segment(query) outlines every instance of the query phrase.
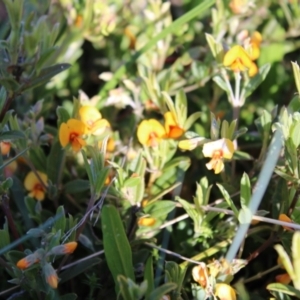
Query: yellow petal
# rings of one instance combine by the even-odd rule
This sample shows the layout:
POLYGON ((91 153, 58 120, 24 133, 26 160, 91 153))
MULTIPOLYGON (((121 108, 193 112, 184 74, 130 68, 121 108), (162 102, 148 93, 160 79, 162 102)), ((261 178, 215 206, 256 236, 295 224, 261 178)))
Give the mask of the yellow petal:
POLYGON ((192 270, 192 274, 194 281, 195 281, 203 288, 205 288, 207 284, 208 272, 207 268, 205 266, 199 265, 197 266, 195 266, 192 270))
POLYGON ((62 147, 66 147, 68 145, 69 141, 69 128, 67 124, 66 123, 62 123, 59 130, 59 139, 62 146, 62 147))
POLYGON ((101 119, 101 114, 98 110, 98 109, 92 106, 82 106, 79 110, 79 114, 81 121, 87 125, 90 122, 94 122, 99 119, 101 119))
POLYGON ((197 140, 193 139, 188 139, 190 140, 183 140, 178 143, 178 147, 183 150, 190 150, 190 151, 196 148, 198 143, 197 140))
POLYGON ((156 223, 156 219, 151 217, 143 217, 138 220, 138 225, 141 226, 146 226, 150 227, 154 225, 156 223))
POLYGON ((252 63, 252 64, 249 69, 248 71, 248 75, 251 77, 255 76, 258 72, 258 68, 255 63, 252 63))
MULTIPOLYGON (((293 223, 293 221, 285 214, 280 214, 279 216, 279 220, 285 222, 293 223)), ((283 226, 284 229, 288 231, 293 231, 295 230, 291 228, 286 226, 283 226)))
POLYGON ((235 291, 230 285, 223 283, 217 283, 215 286, 215 296, 219 297, 220 300, 236 300, 236 295, 235 291))
POLYGON ((67 124, 69 128, 69 131, 76 133, 79 135, 83 135, 84 134, 86 130, 86 126, 85 125, 82 121, 75 119, 72 119, 68 120, 67 124))
MULTIPOLYGON (((36 185, 37 184, 41 183, 33 171, 30 171, 26 176, 24 182, 24 188, 25 186, 26 190, 31 191, 36 185)), ((47 179, 48 181, 47 175, 41 172, 37 171, 37 172, 39 175, 45 186, 47 183, 47 179)))
POLYGON ((283 273, 285 274, 280 274, 275 277, 276 282, 278 282, 284 284, 289 284, 291 281, 290 275, 287 273, 283 273))
POLYGON ((160 140, 166 136, 166 133, 164 127, 155 119, 151 119, 147 120, 143 120, 139 125, 137 131, 137 136, 140 143, 146 146, 152 146, 150 147, 156 146, 160 141, 160 140))
POLYGON ((251 43, 253 43, 257 45, 258 47, 262 41, 262 35, 257 31, 256 31, 252 34, 251 39, 251 43))
POLYGON ((215 173, 215 174, 219 174, 223 169, 224 168, 224 164, 222 159, 211 159, 209 163, 206 164, 207 169, 211 170, 213 169, 215 173))
POLYGON ((99 119, 94 123, 92 128, 91 131, 92 134, 98 136, 96 135, 100 135, 106 131, 110 126, 109 122, 105 119, 99 119))
POLYGON ((234 150, 234 146, 232 142, 228 139, 223 138, 215 141, 204 144, 203 149, 202 151, 205 157, 213 157, 215 151, 222 151, 223 153, 223 157, 227 159, 231 159, 233 155, 234 150))
POLYGON ((229 67, 239 56, 242 48, 240 45, 236 45, 229 49, 226 53, 223 59, 223 64, 225 67, 229 67))

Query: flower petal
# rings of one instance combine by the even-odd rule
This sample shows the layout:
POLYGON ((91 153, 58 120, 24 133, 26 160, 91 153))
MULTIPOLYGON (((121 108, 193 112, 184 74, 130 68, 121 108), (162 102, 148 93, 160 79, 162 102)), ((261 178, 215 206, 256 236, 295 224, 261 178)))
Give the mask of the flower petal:
POLYGON ((68 145, 69 141, 69 128, 67 124, 66 123, 62 123, 59 129, 59 139, 62 146, 62 147, 66 147, 68 145))

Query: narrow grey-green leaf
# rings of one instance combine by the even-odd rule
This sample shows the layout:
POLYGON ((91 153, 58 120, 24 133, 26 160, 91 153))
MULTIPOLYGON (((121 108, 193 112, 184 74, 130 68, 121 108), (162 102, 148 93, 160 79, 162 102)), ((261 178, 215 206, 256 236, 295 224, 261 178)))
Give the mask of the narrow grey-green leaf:
POLYGON ((129 243, 125 232, 124 227, 119 214, 117 210, 114 206, 110 205, 105 205, 102 210, 101 221, 102 221, 103 239, 103 244, 106 258, 108 266, 111 272, 115 282, 116 287, 115 287, 117 295, 119 290, 117 276, 122 275, 131 279, 135 280, 132 258, 131 248, 129 243))

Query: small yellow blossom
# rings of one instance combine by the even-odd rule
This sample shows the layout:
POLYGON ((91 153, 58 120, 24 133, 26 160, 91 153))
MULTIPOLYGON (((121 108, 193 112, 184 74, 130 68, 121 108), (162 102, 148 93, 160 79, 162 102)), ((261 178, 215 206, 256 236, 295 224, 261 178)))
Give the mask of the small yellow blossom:
POLYGON ((224 139, 222 139, 204 144, 203 149, 202 151, 205 157, 210 157, 212 158, 209 163, 206 164, 206 166, 209 170, 213 169, 217 175, 219 173, 223 170, 224 166, 223 159, 231 159, 233 155, 234 151, 234 147, 233 142, 228 139, 222 138, 224 139))
POLYGON ((198 265, 199 266, 195 266, 192 270, 192 274, 194 281, 195 281, 203 288, 205 288, 207 284, 208 274, 208 270, 206 266, 198 265))
POLYGON ((46 191, 47 182, 48 178, 47 175, 41 172, 37 171, 37 173, 42 181, 42 183, 33 171, 30 171, 25 178, 24 183, 24 185, 27 191, 29 191, 29 196, 34 198, 40 201, 44 200, 46 191))
POLYGON ((25 257, 17 262, 17 267, 20 269, 24 270, 31 266, 33 264, 39 262, 39 260, 35 254, 34 252, 33 254, 31 254, 25 257))
POLYGON ((250 1, 248 0, 231 0, 229 4, 229 6, 234 14, 241 14, 246 12, 249 6, 248 2, 250 1))
POLYGON ((102 119, 101 113, 98 110, 98 109, 92 106, 82 106, 79 110, 79 114, 81 121, 85 124, 87 132, 87 133, 95 135, 101 135, 107 128, 111 128, 109 123, 106 119, 102 119))
POLYGON ((184 131, 179 125, 175 117, 172 112, 169 111, 164 114, 165 124, 166 136, 169 138, 177 139, 183 135, 184 131))
POLYGON ((129 47, 131 49, 135 49, 136 39, 136 38, 132 31, 132 28, 128 27, 130 26, 127 26, 124 31, 125 36, 126 35, 130 42, 129 47))
POLYGON ((139 142, 143 145, 151 147, 156 147, 162 139, 166 137, 166 133, 164 127, 155 119, 151 119, 147 120, 143 120, 139 125, 137 131, 137 135, 139 142))
POLYGON ((221 300, 236 300, 236 293, 234 289, 229 285, 224 283, 217 283, 215 286, 215 296, 216 296, 221 300))
POLYGON ((237 72, 243 72, 247 70, 250 77, 254 76, 258 73, 258 69, 256 65, 251 59, 249 55, 243 47, 239 45, 235 45, 226 53, 223 59, 223 65, 226 67, 230 67, 232 71, 237 72))
POLYGON ((151 217, 143 217, 138 220, 138 225, 141 226, 151 227, 151 226, 155 225, 156 221, 156 219, 151 217))
POLYGON ((62 123, 59 130, 59 139, 62 146, 63 147, 65 147, 70 144, 72 148, 75 152, 78 152, 82 147, 86 145, 86 143, 82 138, 82 134, 83 136, 86 132, 86 127, 84 123, 82 121, 74 119, 70 119, 66 123, 62 123))
POLYGON ((251 59, 251 60, 255 61, 254 60, 258 59, 258 58, 260 54, 260 45, 262 41, 262 37, 260 33, 257 31, 255 31, 252 35, 250 39, 250 48, 248 51, 248 53, 251 59))
POLYGON ((9 154, 11 146, 11 143, 7 141, 2 141, 0 142, 1 154, 4 156, 9 154))
MULTIPOLYGON (((285 214, 280 214, 279 216, 279 220, 285 222, 293 223, 293 221, 285 214)), ((294 231, 294 229, 286 226, 283 226, 284 229, 288 231, 294 231)))
POLYGON ((275 277, 276 282, 278 282, 284 284, 289 284, 291 281, 290 275, 287 273, 282 273, 284 274, 280 274, 275 277))

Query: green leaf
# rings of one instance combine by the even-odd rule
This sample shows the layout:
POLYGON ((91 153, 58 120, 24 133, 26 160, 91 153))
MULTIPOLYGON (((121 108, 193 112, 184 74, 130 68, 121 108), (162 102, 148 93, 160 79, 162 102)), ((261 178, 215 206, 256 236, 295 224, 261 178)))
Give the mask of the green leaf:
POLYGON ((18 139, 24 139, 26 137, 24 133, 25 132, 23 132, 16 130, 12 130, 8 131, 2 132, 0 134, 0 141, 6 141, 18 139))
POLYGON ((3 229, 0 230, 0 249, 4 248, 5 247, 10 244, 10 238, 8 226, 6 217, 5 219, 5 223, 3 225, 3 229))
POLYGON ((292 286, 279 283, 272 283, 268 285, 267 286, 266 288, 271 291, 278 292, 290 295, 290 296, 294 296, 300 299, 300 291, 292 286))
POLYGON ((250 202, 251 194, 251 185, 249 177, 246 173, 244 173, 241 180, 241 196, 240 194, 241 204, 243 206, 248 206, 249 202, 250 202))
POLYGON ((192 220, 193 220, 194 224, 194 231, 197 235, 198 234, 201 232, 201 227, 203 219, 203 214, 199 211, 193 207, 193 205, 185 200, 180 198, 181 197, 176 197, 176 200, 181 204, 183 208, 192 220))
POLYGON ((291 128, 290 129, 290 136, 293 143, 296 148, 300 145, 300 133, 299 135, 300 129, 300 122, 295 123, 297 124, 292 124, 291 128))
POLYGON ((235 151, 233 157, 234 160, 253 160, 253 157, 249 154, 245 152, 239 151, 235 151))
POLYGON ((238 218, 239 212, 236 207, 233 201, 228 193, 222 185, 217 183, 216 185, 217 185, 222 194, 228 205, 232 210, 233 211, 235 216, 238 218))
POLYGON ((56 113, 58 117, 58 127, 63 123, 68 123, 66 122, 70 119, 70 115, 66 108, 62 107, 59 106, 58 108, 57 106, 56 113))
POLYGON ((166 283, 157 288, 152 292, 147 300, 160 300, 164 297, 163 296, 167 294, 173 290, 175 290, 177 288, 177 284, 173 283, 166 283))
POLYGON ((299 66, 297 62, 291 62, 293 70, 295 82, 297 88, 298 94, 299 96, 300 92, 300 70, 299 66))
POLYGON ((175 20, 172 24, 163 30, 157 35, 152 38, 145 46, 134 54, 131 59, 120 67, 114 74, 113 78, 105 84, 100 93, 100 98, 104 99, 107 92, 113 88, 119 81, 119 80, 126 71, 130 65, 134 64, 134 63, 140 56, 148 51, 157 44, 157 42, 166 37, 170 34, 173 33, 194 18, 198 18, 215 3, 215 0, 204 0, 198 5, 194 8, 179 18, 175 20))
POLYGON ((46 162, 47 164, 47 172, 48 178, 52 183, 57 185, 60 183, 61 177, 61 173, 64 165, 65 159, 65 150, 63 149, 62 148, 61 144, 57 141, 55 142, 54 142, 52 146, 46 162))
POLYGON ((252 214, 250 209, 246 206, 242 206, 242 207, 239 212, 238 219, 241 225, 242 224, 247 224, 251 223, 252 218, 252 214))
POLYGON ((223 90, 227 93, 229 100, 230 98, 230 91, 228 86, 223 78, 219 75, 213 77, 213 81, 223 90))
POLYGON ((101 260, 99 258, 95 257, 88 259, 81 262, 80 262, 73 267, 71 267, 60 273, 59 272, 60 283, 64 283, 64 282, 68 281, 73 278, 80 274, 84 274, 87 270, 91 269, 93 266, 98 265, 98 267, 101 260))
POLYGON ((74 293, 70 293, 62 296, 60 296, 60 300, 75 300, 79 297, 74 293))
POLYGON ((36 168, 38 170, 44 173, 46 172, 46 165, 45 163, 47 160, 46 156, 44 152, 41 147, 37 146, 30 148, 29 153, 30 160, 36 168))
POLYGON ((42 69, 40 73, 35 77, 34 78, 30 78, 27 83, 21 86, 16 92, 19 93, 23 92, 26 90, 39 86, 48 82, 51 78, 60 73, 68 69, 71 65, 66 63, 62 64, 59 64, 49 67, 42 69))
POLYGON ((183 129, 186 131, 190 129, 190 128, 198 118, 200 118, 202 114, 202 112, 196 112, 192 114, 186 119, 186 120, 184 124, 183 129))
POLYGON ((182 288, 187 268, 185 267, 180 267, 177 263, 170 261, 165 263, 165 271, 166 277, 168 282, 173 282, 177 283, 177 293, 176 298, 179 296, 182 288))
POLYGON ((144 278, 147 282, 147 285, 146 298, 150 296, 151 292, 153 291, 155 287, 154 280, 153 264, 153 260, 151 255, 147 260, 144 273, 144 278))
POLYGON ((54 229, 55 227, 56 232, 60 230, 61 230, 62 234, 64 233, 66 225, 66 220, 64 208, 63 206, 59 206, 57 209, 55 217, 55 222, 53 226, 54 229))
POLYGON ((161 201, 157 201, 152 204, 146 205, 143 210, 145 213, 150 215, 153 217, 158 219, 159 218, 164 217, 176 207, 176 203, 175 201, 163 200, 159 200, 161 201))
POLYGON ((103 244, 106 258, 108 266, 111 272, 115 283, 116 295, 119 291, 118 281, 117 279, 118 275, 122 275, 131 279, 135 280, 134 272, 133 268, 132 255, 131 248, 126 235, 122 221, 119 214, 117 210, 114 206, 109 205, 105 205, 102 210, 101 220, 102 224, 103 238, 103 244))
POLYGON ((245 93, 245 98, 246 98, 251 95, 256 88, 264 81, 266 77, 269 72, 270 68, 270 64, 266 64, 261 67, 260 66, 259 72, 258 74, 250 79, 249 82, 247 82, 243 88, 242 93, 242 94, 245 93))
POLYGON ((65 193, 75 194, 88 191, 90 188, 90 184, 88 180, 80 179, 76 179, 71 181, 70 181, 65 184, 64 189, 65 193))

